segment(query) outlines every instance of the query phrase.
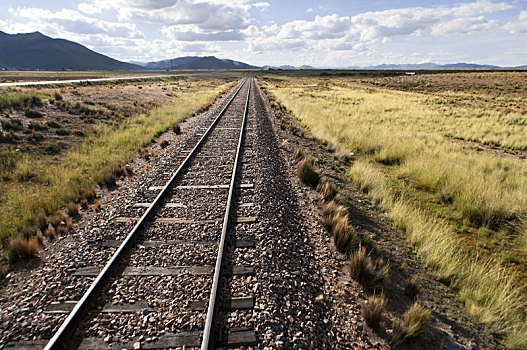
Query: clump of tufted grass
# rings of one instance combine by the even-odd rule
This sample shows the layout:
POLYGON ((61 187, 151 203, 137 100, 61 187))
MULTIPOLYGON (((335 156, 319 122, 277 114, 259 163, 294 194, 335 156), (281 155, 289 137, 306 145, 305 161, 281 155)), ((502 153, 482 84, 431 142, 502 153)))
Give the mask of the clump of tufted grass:
POLYGON ((362 304, 362 315, 364 320, 366 324, 372 328, 378 327, 387 302, 383 293, 379 296, 373 295, 369 297, 367 301, 362 304))
POLYGON ((407 340, 420 337, 424 332, 427 321, 430 315, 430 311, 422 307, 419 302, 415 302, 405 313, 402 319, 394 318, 392 326, 392 339, 391 341, 392 345, 397 345, 407 340))

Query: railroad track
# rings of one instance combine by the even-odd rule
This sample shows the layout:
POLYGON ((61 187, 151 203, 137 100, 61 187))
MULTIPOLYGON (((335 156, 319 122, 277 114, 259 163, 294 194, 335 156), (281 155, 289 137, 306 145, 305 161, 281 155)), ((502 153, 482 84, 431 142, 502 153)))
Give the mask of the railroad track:
POLYGON ((72 271, 74 276, 94 280, 79 301, 54 303, 47 308, 49 313, 69 313, 59 329, 46 345, 44 349, 59 349, 77 347, 82 349, 125 348, 167 348, 198 347, 202 348, 251 346, 257 344, 254 330, 247 327, 237 327, 224 323, 218 326, 216 320, 226 320, 232 310, 251 309, 254 302, 252 295, 230 296, 237 293, 221 289, 234 276, 246 276, 254 273, 251 265, 236 265, 224 260, 224 250, 254 247, 254 240, 228 237, 232 225, 249 225, 257 220, 250 214, 253 203, 247 200, 254 185, 246 178, 242 180, 238 171, 243 169, 250 174, 250 165, 241 163, 242 157, 250 157, 248 147, 244 147, 251 93, 255 89, 252 76, 241 81, 223 108, 201 132, 191 137, 183 149, 186 153, 166 162, 167 167, 178 167, 174 173, 163 173, 169 179, 164 182, 157 180, 144 189, 145 200, 135 202, 126 212, 139 214, 114 218, 117 227, 131 227, 125 236, 119 229, 114 238, 101 243, 104 249, 114 249, 109 261, 103 266, 87 266, 72 271))

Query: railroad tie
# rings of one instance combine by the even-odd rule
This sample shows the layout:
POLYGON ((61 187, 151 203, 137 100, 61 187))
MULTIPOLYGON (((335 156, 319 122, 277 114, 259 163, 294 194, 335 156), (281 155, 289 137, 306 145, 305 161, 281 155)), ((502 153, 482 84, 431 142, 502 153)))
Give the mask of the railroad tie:
MULTIPOLYGON (((137 267, 131 266, 127 266, 122 273, 122 276, 168 276, 185 274, 200 275, 212 275, 214 271, 214 266, 210 265, 205 265, 203 266, 175 266, 170 268, 151 266, 141 266, 137 267)), ((227 275, 250 275, 254 273, 254 268, 250 266, 238 265, 227 266, 223 269, 227 275)), ((77 269, 73 272, 73 276, 97 276, 102 268, 91 266, 77 269)))

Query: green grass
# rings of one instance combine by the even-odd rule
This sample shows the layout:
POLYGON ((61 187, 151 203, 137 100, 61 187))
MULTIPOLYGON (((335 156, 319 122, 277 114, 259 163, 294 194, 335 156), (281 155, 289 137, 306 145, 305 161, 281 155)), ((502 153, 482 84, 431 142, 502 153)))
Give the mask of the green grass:
POLYGON ((30 107, 34 105, 39 105, 43 99, 50 97, 41 93, 33 92, 18 92, 14 91, 12 92, 6 92, 0 93, 0 111, 4 109, 15 108, 19 108, 30 107))

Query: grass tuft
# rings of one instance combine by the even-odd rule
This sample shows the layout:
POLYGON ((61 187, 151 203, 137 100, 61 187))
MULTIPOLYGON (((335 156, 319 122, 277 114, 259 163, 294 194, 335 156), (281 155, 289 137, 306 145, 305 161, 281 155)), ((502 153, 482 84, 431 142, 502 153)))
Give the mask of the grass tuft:
POLYGON ((305 184, 314 188, 316 188, 320 180, 320 175, 315 169, 315 162, 311 157, 307 157, 298 162, 297 167, 297 174, 301 181, 305 184))
POLYGON ((294 154, 295 160, 299 161, 305 158, 306 156, 306 155, 302 147, 300 147, 296 149, 294 154))
POLYGON ((350 256, 347 262, 347 269, 350 277, 354 280, 361 284, 364 288, 372 290, 374 289, 383 288, 387 278, 388 271, 386 267, 380 269, 376 267, 371 258, 366 255, 365 247, 361 247, 350 256))
POLYGON ((393 334, 391 343, 393 345, 397 345, 407 340, 416 338, 422 335, 425 330, 426 323, 430 315, 430 311, 422 307, 419 302, 415 302, 403 316, 402 320, 398 318, 394 318, 392 328, 393 334))
POLYGON ((385 308, 386 304, 386 298, 383 293, 379 297, 374 295, 369 297, 367 301, 362 304, 362 315, 364 320, 366 324, 372 328, 378 327, 381 319, 382 319, 382 314, 385 308))
POLYGON ((161 148, 165 149, 163 148, 165 148, 170 144, 168 140, 163 140, 160 144, 161 148))
POLYGON ((176 135, 180 135, 181 133, 181 129, 179 125, 177 124, 172 126, 172 130, 176 135))
POLYGON ((66 204, 66 208, 67 212, 70 217, 74 217, 78 215, 79 211, 79 209, 77 205, 73 202, 72 203, 71 201, 66 204))
POLYGON ((19 236, 10 240, 7 247, 8 259, 9 262, 12 263, 22 259, 32 258, 38 251, 38 241, 33 237, 28 239, 19 236))
POLYGON ((330 201, 334 199, 338 193, 338 191, 336 187, 333 183, 329 182, 326 182, 322 184, 322 183, 317 186, 317 190, 321 199, 323 202, 330 201))
POLYGON ((322 224, 329 234, 333 233, 333 228, 335 224, 335 219, 336 215, 343 216, 347 214, 347 209, 345 206, 339 205, 336 201, 332 200, 323 207, 322 212, 322 224))
POLYGON ((404 292, 407 296, 413 299, 417 296, 420 290, 420 287, 416 275, 414 275, 406 281, 404 292))
POLYGON ((333 243, 338 252, 342 254, 348 254, 351 248, 359 244, 359 240, 357 235, 353 227, 349 223, 347 214, 343 216, 339 214, 334 216, 334 223, 332 233, 333 243))

